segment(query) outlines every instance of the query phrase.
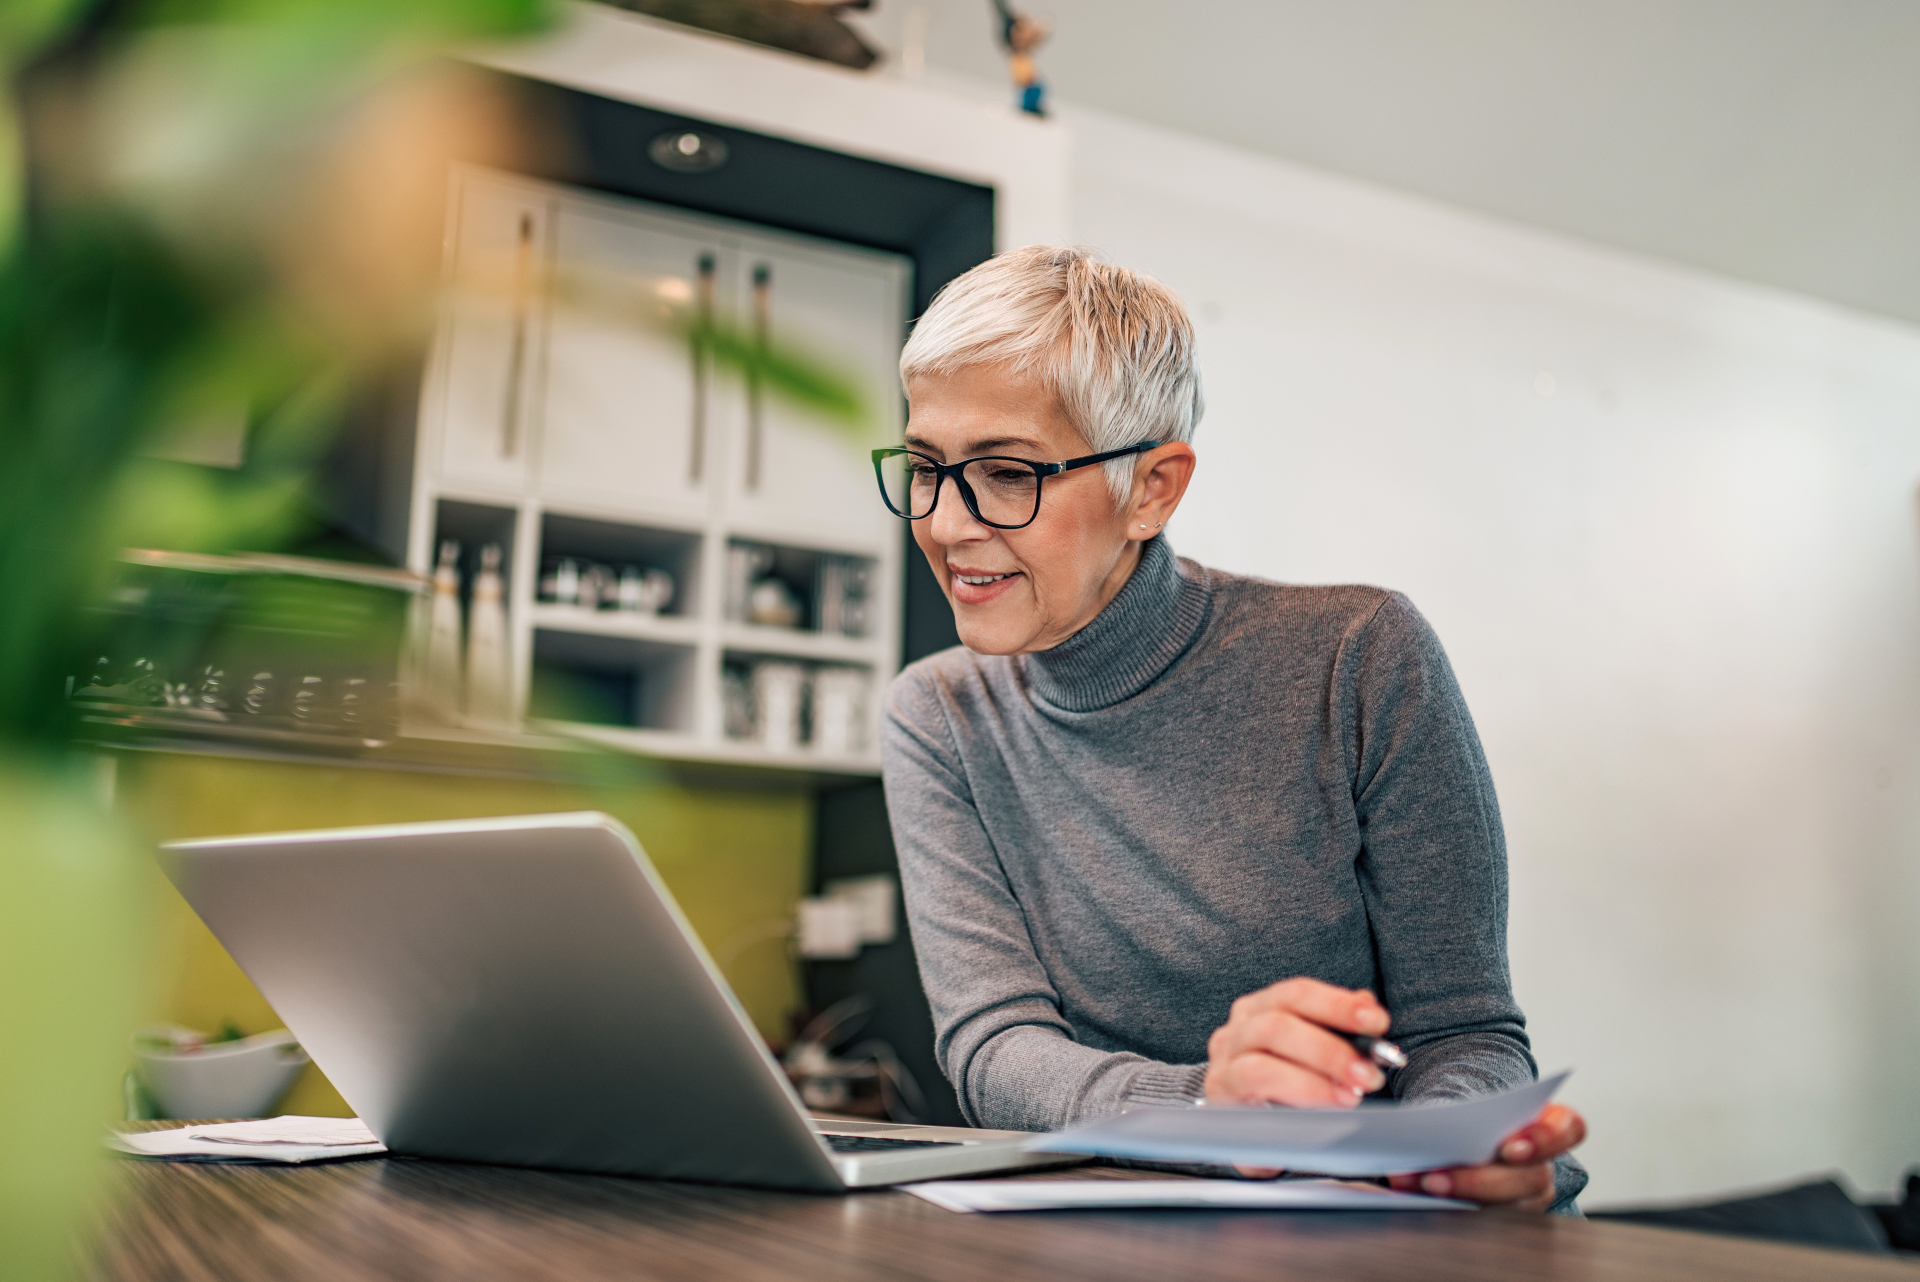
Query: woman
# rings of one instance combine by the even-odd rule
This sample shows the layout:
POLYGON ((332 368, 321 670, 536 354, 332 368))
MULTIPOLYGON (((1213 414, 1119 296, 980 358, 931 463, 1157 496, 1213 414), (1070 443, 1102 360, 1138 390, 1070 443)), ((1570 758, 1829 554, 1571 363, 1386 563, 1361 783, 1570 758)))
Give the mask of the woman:
MULTIPOLYGON (((1346 1107, 1377 1091, 1403 1100, 1472 1096, 1530 1081, 1536 1072, 1505 961, 1506 860, 1494 791, 1469 715, 1437 638, 1404 596, 1369 587, 1297 587, 1232 576, 1176 558, 1159 533, 1176 511, 1196 465, 1189 439, 1203 411, 1189 322, 1178 300, 1160 284, 1068 247, 1037 246, 999 256, 950 283, 916 326, 900 365, 911 408, 905 449, 875 455, 889 505, 905 518, 951 602, 963 646, 910 665, 890 688, 883 745, 886 791, 917 955, 936 1023, 938 1056, 972 1121, 1042 1131, 1137 1104, 1251 1103, 1346 1107), (1387 1076, 1336 1033, 1390 1033, 1410 1062, 1387 1076)), ((1554 1105, 1483 1166, 1397 1177, 1394 1185, 1479 1201, 1568 1210, 1587 1176, 1567 1152, 1585 1136, 1578 1114, 1554 1105)))

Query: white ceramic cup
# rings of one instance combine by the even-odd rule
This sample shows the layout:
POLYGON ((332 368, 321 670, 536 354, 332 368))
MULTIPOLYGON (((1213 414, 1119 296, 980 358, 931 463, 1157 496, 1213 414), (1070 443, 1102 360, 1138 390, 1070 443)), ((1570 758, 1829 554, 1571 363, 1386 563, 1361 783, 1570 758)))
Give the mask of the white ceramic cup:
POLYGON ((752 680, 756 735, 762 746, 775 751, 791 751, 800 747, 802 702, 805 696, 806 670, 798 664, 783 661, 763 660, 754 665, 752 680))
POLYGON ((817 671, 813 684, 813 746, 820 753, 832 755, 849 755, 863 751, 865 747, 866 693, 869 683, 867 672, 858 669, 828 667, 817 671))
POLYGON ((134 1039, 133 1048, 143 1081, 164 1117, 172 1119, 235 1119, 267 1116, 310 1061, 290 1031, 282 1029, 230 1042, 203 1044, 186 1050, 195 1035, 188 1030, 165 1027, 142 1030, 134 1039), (152 1043, 156 1040, 173 1042, 175 1050, 157 1049, 152 1043))

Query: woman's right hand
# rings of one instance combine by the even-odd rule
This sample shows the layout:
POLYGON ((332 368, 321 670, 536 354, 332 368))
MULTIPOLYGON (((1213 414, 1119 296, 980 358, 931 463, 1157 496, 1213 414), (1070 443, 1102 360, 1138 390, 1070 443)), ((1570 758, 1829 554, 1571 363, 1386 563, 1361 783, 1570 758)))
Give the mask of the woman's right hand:
POLYGON ((1292 977, 1234 1001, 1228 1022, 1211 1034, 1205 1088, 1207 1102, 1227 1104, 1273 1103, 1301 1107, 1349 1107, 1385 1083, 1381 1070, 1335 1031, 1383 1036, 1389 1029, 1389 1016, 1371 991, 1345 989, 1307 977, 1292 977))

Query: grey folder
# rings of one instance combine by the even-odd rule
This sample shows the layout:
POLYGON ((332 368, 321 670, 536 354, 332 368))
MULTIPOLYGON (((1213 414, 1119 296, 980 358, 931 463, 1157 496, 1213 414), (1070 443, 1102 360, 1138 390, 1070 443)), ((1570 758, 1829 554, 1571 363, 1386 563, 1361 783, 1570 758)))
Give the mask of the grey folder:
POLYGON ((1423 1104, 1363 1104, 1348 1110, 1238 1107, 1178 1109, 1149 1108, 1116 1115, 1029 1141, 1033 1150, 1161 1161, 1251 1165, 1342 1176, 1368 1176, 1428 1170, 1489 1162, 1503 1138, 1535 1118, 1570 1074, 1564 1072, 1524 1087, 1474 1099, 1423 1104))

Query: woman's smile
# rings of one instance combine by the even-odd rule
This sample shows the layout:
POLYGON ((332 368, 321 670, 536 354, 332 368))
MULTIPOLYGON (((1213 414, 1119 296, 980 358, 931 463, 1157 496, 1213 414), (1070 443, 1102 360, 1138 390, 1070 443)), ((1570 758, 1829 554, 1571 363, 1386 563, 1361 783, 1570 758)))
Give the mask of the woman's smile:
POLYGON ((948 569, 951 576, 952 598, 956 603, 968 605, 982 605, 997 599, 1013 588, 1017 581, 1025 577, 1021 571, 987 571, 968 568, 964 569, 950 565, 948 569))

